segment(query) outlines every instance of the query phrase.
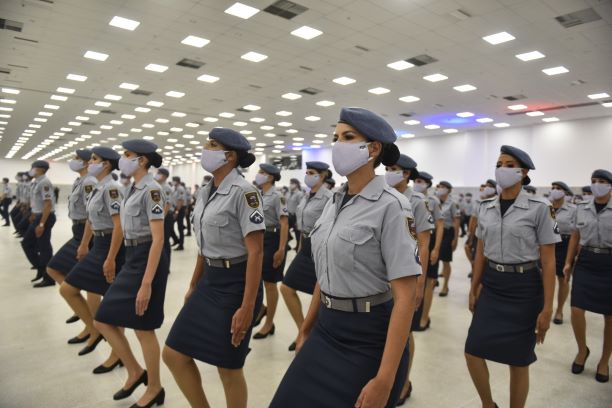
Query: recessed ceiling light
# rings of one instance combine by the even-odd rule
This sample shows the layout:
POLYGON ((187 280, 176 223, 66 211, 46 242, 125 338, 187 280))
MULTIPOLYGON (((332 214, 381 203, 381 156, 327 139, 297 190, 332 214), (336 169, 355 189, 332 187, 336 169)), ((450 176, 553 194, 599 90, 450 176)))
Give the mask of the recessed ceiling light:
POLYGON ((317 144, 321 144, 325 142, 321 140, 313 140, 313 143, 317 144))
POLYGON ((91 130, 89 133, 96 135, 102 134, 101 133, 101 131, 95 130, 91 130))
POLYGON ((134 110, 138 112, 145 113, 147 113, 151 111, 151 109, 150 108, 142 107, 136 107, 134 110))
POLYGON ((176 91, 169 91, 166 93, 166 97, 167 96, 175 98, 180 98, 184 96, 185 94, 184 92, 176 91))
POLYGON ((488 123, 493 122, 493 119, 486 117, 482 118, 480 118, 476 119, 477 122, 482 123, 488 123))
POLYGON ((400 101, 408 103, 415 102, 420 100, 421 99, 415 96, 405 96, 399 98, 400 101))
POLYGON ((101 125, 100 128, 105 130, 109 130, 113 128, 112 126, 108 125, 101 125))
POLYGON ((123 121, 119 120, 112 120, 108 123, 115 125, 120 125, 124 123, 123 121))
POLYGON ((340 77, 333 79, 333 82, 341 85, 347 85, 352 84, 356 82, 356 80, 345 76, 341 76, 343 77, 340 77))
POLYGON ((507 106, 507 108, 514 111, 519 110, 523 110, 529 108, 526 105, 522 104, 515 104, 517 105, 513 105, 507 106))
POLYGON ((188 45, 196 47, 201 48, 210 43, 210 40, 192 35, 189 35, 180 42, 183 44, 188 45))
POLYGON ((317 116, 308 116, 304 118, 306 119, 304 120, 311 121, 319 121, 321 118, 317 116))
POLYGON ((214 117, 206 117, 202 119, 207 122, 213 123, 218 121, 218 118, 214 117))
POLYGON ((281 116, 288 116, 292 115, 292 112, 286 111, 280 111, 276 112, 276 115, 281 116))
POLYGON ((168 67, 163 65, 152 63, 151 63, 146 66, 145 65, 145 70, 161 73, 165 72, 168 68, 168 67))
POLYGON ((37 114, 40 116, 49 117, 53 116, 53 113, 49 112, 42 111, 37 114))
POLYGON ((75 74, 68 74, 66 77, 66 79, 75 81, 82 82, 86 81, 88 77, 83 75, 75 74))
POLYGON ((220 78, 212 75, 205 74, 198 76, 197 80, 204 82, 211 83, 217 82, 220 78))
POLYGON ((395 70, 401 71, 415 66, 415 65, 404 60, 400 60, 395 62, 387 64, 387 68, 388 67, 395 70))
POLYGON ((260 10, 256 8, 237 2, 231 6, 224 11, 226 13, 243 19, 247 19, 258 13, 260 10))
POLYGON ((441 126, 434 124, 428 124, 430 125, 425 125, 424 128, 429 130, 433 130, 441 128, 439 127, 441 126))
POLYGON ((135 118, 136 116, 132 114, 123 114, 122 113, 121 118, 130 120, 135 118))
POLYGON ((545 122, 556 122, 560 120, 558 117, 548 117, 546 118, 542 118, 542 121, 545 122))
MULTIPOLYGON (((36 122, 40 122, 44 123, 48 121, 47 120, 46 118, 39 118, 37 117, 32 120, 36 122)), ((9 118, 10 118, 10 115, 2 115, 2 117, 9 118)))
POLYGON ((68 94, 73 94, 75 91, 75 89, 62 87, 58 87, 56 90, 56 92, 68 94))
POLYGON ((100 113, 100 111, 96 110, 87 109, 89 110, 85 110, 84 113, 92 115, 96 115, 100 113))
POLYGON ((257 52, 251 51, 241 56, 241 59, 247 60, 253 62, 260 62, 268 58, 269 57, 265 55, 257 52))
POLYGON ((474 116, 474 113, 470 112, 459 112, 461 113, 457 113, 456 116, 464 118, 470 117, 474 116))
POLYGON ((408 120, 403 122, 405 123, 403 124, 410 125, 416 125, 421 123, 420 121, 416 120, 408 120))
MULTIPOLYGON (((199 127, 199 123, 189 122, 184 125, 187 127, 189 127, 194 128, 199 127)), ((143 127, 145 127, 144 124, 143 127)))
POLYGON ((169 134, 169 132, 162 131, 158 131, 157 134, 157 135, 164 136, 168 136, 169 134))
POLYGON ((321 35, 323 32, 314 28, 307 26, 303 26, 291 32, 292 35, 308 40, 312 39, 321 35))
POLYGON ((234 124, 233 125, 237 126, 242 127, 246 126, 248 124, 247 122, 237 121, 232 123, 234 124))
POLYGON ((287 129, 287 131, 286 132, 290 134, 293 134, 298 133, 298 130, 294 129, 287 129))
POLYGON ((457 133, 458 131, 457 129, 451 128, 447 128, 449 129, 444 129, 443 132, 445 133, 449 133, 449 134, 453 133, 457 133))
POLYGON ((131 90, 134 90, 139 88, 139 85, 125 82, 124 82, 119 85, 119 88, 131 90))
POLYGON ((104 99, 116 101, 118 101, 122 99, 122 96, 112 94, 108 94, 104 96, 104 99))
POLYGON ((606 102, 602 103, 602 106, 608 108, 612 107, 612 102, 606 102))
POLYGON ((160 101, 156 101, 153 100, 149 101, 147 103, 148 106, 159 107, 163 106, 164 104, 164 103, 160 101))
POLYGON ((263 118, 258 117, 254 117, 249 119, 251 122, 260 123, 265 121, 265 119, 263 118))
POLYGON ((173 112, 171 115, 171 116, 176 117, 185 117, 186 115, 185 113, 181 112, 173 112))
POLYGON ((316 102, 316 105, 324 107, 327 107, 335 105, 335 102, 326 100, 324 100, 316 102))
POLYGON ((423 77, 423 79, 432 82, 437 82, 442 81, 448 79, 448 77, 442 74, 438 73, 429 75, 423 77))
POLYGON ((82 123, 80 122, 75 121, 71 121, 67 123, 69 124, 67 125, 78 127, 79 125, 80 127, 82 123))
POLYGON ((21 91, 16 89, 10 88, 3 88, 5 87, 1 88, 2 93, 13 94, 19 94, 20 92, 21 91))
POLYGON ((227 118, 232 118, 236 115, 234 113, 228 112, 223 112, 219 114, 220 117, 227 118))
POLYGON ((140 22, 133 20, 117 16, 114 16, 110 22, 109 21, 109 25, 120 28, 132 31, 136 29, 139 26, 140 22))
POLYGON ((98 101, 94 103, 95 106, 104 107, 110 107, 111 105, 111 103, 109 102, 102 101, 98 101))
POLYGON ((259 128, 262 130, 270 130, 274 129, 274 127, 269 125, 264 125, 259 128))
POLYGON ((547 68, 542 70, 545 74, 551 76, 565 73, 569 72, 569 70, 563 66, 556 66, 558 67, 547 68))
POLYGON ((10 107, 4 107, 0 106, 0 111, 3 111, 12 112, 14 109, 10 107))
POLYGON ((91 59, 104 62, 108 58, 108 54, 92 51, 87 51, 84 55, 85 58, 91 59))
POLYGON ((130 131, 136 133, 141 133, 142 131, 142 129, 140 128, 131 128, 130 131))
POLYGON ((244 109, 248 111, 256 111, 261 109, 261 107, 256 105, 250 104, 243 106, 243 110, 244 109))
POLYGON ((494 123, 494 126, 497 127, 502 128, 509 127, 510 125, 510 124, 503 122, 499 122, 501 123, 494 123))
POLYGON ((494 34, 483 37, 481 38, 484 40, 489 43, 493 45, 495 45, 513 40, 516 38, 510 34, 506 32, 500 32, 495 34, 494 34))
POLYGON ((472 91, 478 89, 474 86, 469 84, 463 84, 465 85, 461 85, 453 87, 454 90, 461 92, 467 92, 472 91))
POLYGON ((284 127, 288 127, 292 126, 292 123, 290 122, 286 122, 282 121, 284 122, 279 122, 278 125, 284 127))
POLYGON ((610 95, 608 93, 602 92, 604 93, 597 93, 588 95, 588 98, 591 99, 595 100, 599 99, 608 98, 610 95))
POLYGON ((515 57, 523 61, 529 61, 543 58, 546 56, 545 55, 538 51, 530 51, 532 52, 523 53, 515 55, 515 57))
POLYGON ((165 118, 158 118, 154 120, 156 121, 154 122, 160 123, 164 123, 164 124, 169 122, 169 120, 165 118))
POLYGON ((44 107, 45 109, 58 110, 60 107, 61 106, 50 104, 45 104, 44 107))
POLYGON ((381 87, 378 87, 370 89, 369 88, 368 92, 376 95, 380 95, 385 94, 390 92, 390 90, 386 88, 381 87))
POLYGON ((532 117, 540 116, 544 116, 545 114, 543 112, 539 111, 530 111, 532 112, 527 112, 526 115, 532 117))
POLYGON ((286 93, 280 96, 285 99, 292 100, 300 99, 303 96, 295 93, 286 93))
MULTIPOLYGON (((66 96, 58 95, 53 95, 49 98, 52 100, 61 101, 66 101, 68 98, 66 96)), ((1 100, 0 100, 1 103, 3 101, 1 100)))

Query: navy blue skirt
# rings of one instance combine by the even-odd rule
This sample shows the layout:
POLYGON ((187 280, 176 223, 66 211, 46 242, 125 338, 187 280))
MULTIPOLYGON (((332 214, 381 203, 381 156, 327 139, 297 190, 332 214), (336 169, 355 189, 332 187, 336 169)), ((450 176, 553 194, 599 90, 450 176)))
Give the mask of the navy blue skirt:
POLYGON ((151 296, 148 307, 143 316, 136 315, 135 303, 137 294, 140 288, 148 260, 151 242, 126 248, 125 262, 120 272, 106 293, 100 305, 95 318, 97 321, 119 327, 123 327, 138 330, 154 330, 162 326, 164 315, 164 303, 168 271, 168 260, 162 249, 159 262, 152 284, 151 296))
POLYGON ((535 269, 522 273, 499 272, 489 267, 488 263, 483 275, 481 292, 474 311, 465 346, 465 352, 474 356, 512 366, 527 366, 537 360, 535 352, 536 338, 535 333, 537 318, 543 307, 543 288, 540 269, 535 269))
POLYGON ((453 259, 453 255, 452 242, 454 238, 454 227, 444 228, 444 231, 440 249, 439 260, 445 262, 451 262, 453 259))
MULTIPOLYGON (((202 276, 192 294, 180 311, 171 329, 166 342, 167 346, 181 353, 203 362, 219 367, 230 369, 239 369, 243 367, 249 350, 252 327, 250 327, 243 340, 237 348, 231 344, 231 325, 233 316, 242 303, 246 279, 246 262, 233 266, 229 269, 205 266, 202 276)), ((260 283, 253 314, 253 322, 262 304, 263 296, 263 289, 260 283)))
MULTIPOLYGON (((353 407, 365 385, 376 376, 382 359, 393 302, 389 302, 373 307, 370 313, 350 313, 333 310, 321 306, 316 324, 301 350, 296 356, 284 376, 270 405, 271 408, 331 407, 353 407)), ((395 407, 405 380, 408 364, 408 346, 406 346, 399 365, 393 388, 386 406, 395 407)))
MULTIPOLYGON (((427 272, 427 278, 436 279, 438 279, 439 263, 439 259, 434 263, 429 262, 427 272)), ((435 246, 436 236, 435 229, 434 229, 431 235, 429 247, 430 253, 430 255, 435 246)))
POLYGON ((315 267, 312 257, 311 244, 310 238, 306 238, 302 235, 302 241, 300 250, 290 265, 284 277, 283 282, 285 285, 295 290, 310 294, 312 294, 317 281, 315 267))
POLYGON ((274 253, 278 250, 280 241, 280 232, 265 232, 264 239, 264 253, 262 271, 262 278, 264 282, 275 283, 279 282, 283 280, 283 273, 285 265, 286 255, 278 269, 273 267, 273 261, 274 253))
POLYGON ((556 275, 559 277, 564 277, 563 268, 564 268, 570 237, 569 235, 561 235, 562 241, 555 244, 555 259, 556 275))
POLYGON ((571 306, 595 313, 606 315, 612 315, 612 255, 606 254, 598 254, 582 250, 580 253, 574 269, 571 296, 571 306))
MULTIPOLYGON (((77 263, 70 271, 66 277, 65 281, 72 286, 85 291, 102 295, 106 293, 110 285, 106 280, 103 271, 103 265, 108 255, 111 243, 112 236, 97 237, 93 236, 93 244, 87 255, 77 263)), ((116 269, 116 274, 120 271, 124 263, 125 257, 123 244, 121 247, 115 259, 116 269)))
POLYGON ((64 275, 67 275, 77 263, 78 261, 76 257, 78 248, 81 242, 84 232, 85 224, 73 224, 72 229, 73 237, 60 248, 51 259, 47 265, 47 267, 55 270, 64 275))

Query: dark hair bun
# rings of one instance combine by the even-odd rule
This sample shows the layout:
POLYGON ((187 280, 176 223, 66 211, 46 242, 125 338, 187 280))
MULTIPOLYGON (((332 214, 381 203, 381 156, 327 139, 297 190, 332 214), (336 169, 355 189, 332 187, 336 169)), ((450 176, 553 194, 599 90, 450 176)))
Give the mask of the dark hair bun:
POLYGON ((275 183, 276 182, 281 180, 281 174, 275 174, 273 175, 272 175, 274 179, 275 183))
POLYGON ((250 166, 254 163, 256 159, 254 155, 251 153, 246 152, 242 154, 238 153, 238 165, 243 168, 246 168, 250 166))
POLYGON ((333 178, 333 173, 332 171, 328 169, 327 172, 328 173, 327 177, 324 178, 326 179, 333 178))
POLYGON ((388 166, 392 166, 396 164, 400 157, 400 152, 398 148, 395 144, 384 144, 381 154, 381 161, 383 165, 388 166))
POLYGON ((117 170, 119 169, 118 164, 119 160, 108 160, 109 164, 110 163, 112 171, 113 170, 117 170))
POLYGON ((155 152, 154 153, 150 153, 148 156, 148 158, 152 166, 157 168, 161 167, 163 159, 161 155, 159 153, 155 152))

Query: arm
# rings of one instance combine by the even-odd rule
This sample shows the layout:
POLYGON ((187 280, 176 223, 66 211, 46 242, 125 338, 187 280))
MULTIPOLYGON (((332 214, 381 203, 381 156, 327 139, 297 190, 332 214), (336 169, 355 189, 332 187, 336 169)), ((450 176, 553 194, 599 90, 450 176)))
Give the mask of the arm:
POLYGON ((544 306, 537 319, 536 333, 537 343, 543 343, 546 333, 549 328, 552 315, 554 294, 555 290, 555 274, 555 244, 546 244, 540 246, 540 257, 542 265, 542 279, 544 294, 544 306))
MULTIPOLYGON (((146 312, 151 295, 151 286, 158 267, 164 242, 164 224, 162 219, 151 219, 149 222, 152 238, 152 243, 150 249, 146 268, 136 299, 136 314, 141 317, 146 312)), ((113 231, 113 238, 115 234, 113 231)))
POLYGON ((119 213, 112 215, 113 229, 109 251, 103 265, 103 272, 108 283, 112 283, 114 280, 116 272, 116 258, 119 251, 121 247, 123 238, 123 234, 121 226, 119 213))
POLYGON ((471 242, 475 237, 475 232, 477 223, 477 219, 476 216, 472 215, 469 219, 468 226, 468 237, 466 241, 466 245, 471 244, 471 242))
POLYGON ((444 219, 439 219, 435 221, 435 225, 436 237, 434 247, 432 251, 431 250, 431 255, 430 259, 431 263, 436 263, 438 259, 440 249, 443 237, 444 225, 444 219))
POLYGON ((460 227, 460 216, 456 216, 453 218, 454 236, 452 243, 452 248, 453 252, 455 250, 457 246, 459 233, 460 227))
POLYGON ((38 237, 42 236, 43 232, 44 232, 45 224, 51 212, 52 205, 52 201, 49 199, 45 199, 44 201, 42 214, 38 225, 35 230, 35 235, 38 237))
POLYGON ((296 354, 300 350, 313 328, 316 322, 321 302, 320 297, 320 287, 318 282, 317 282, 314 289, 313 294, 311 298, 311 302, 306 316, 299 330, 298 336, 296 342, 296 354))
POLYGON ((568 249, 563 270, 565 277, 565 281, 569 282, 572 274, 575 260, 579 250, 580 234, 579 230, 574 230, 571 235, 571 237, 568 245, 568 249))
POLYGON ((89 244, 91 240, 92 236, 92 231, 90 223, 88 219, 85 224, 83 236, 77 250, 77 260, 80 260, 86 256, 89 250, 89 244))
POLYGON ((484 244, 481 238, 480 240, 479 238, 477 246, 473 269, 473 274, 471 283, 471 287, 469 297, 469 310, 473 312, 478 298, 483 274, 485 269, 486 262, 486 258, 484 255, 484 244))
POLYGON ((273 262, 273 267, 278 268, 282 263, 285 256, 286 249, 288 238, 288 229, 289 231, 288 222, 288 216, 280 216, 280 223, 281 227, 280 236, 279 249, 274 253, 273 262))
POLYGON ((421 262, 421 267, 422 273, 417 279, 417 284, 415 304, 415 308, 418 309, 423 298, 424 290, 427 274, 429 263, 429 244, 431 236, 430 230, 417 233, 417 241, 419 253, 419 257, 421 262))

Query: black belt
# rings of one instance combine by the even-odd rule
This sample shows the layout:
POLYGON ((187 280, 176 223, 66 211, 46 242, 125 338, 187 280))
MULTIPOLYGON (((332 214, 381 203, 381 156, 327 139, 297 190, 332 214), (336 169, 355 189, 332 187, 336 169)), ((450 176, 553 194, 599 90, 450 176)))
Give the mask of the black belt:
POLYGON ((589 247, 583 246, 582 249, 587 251, 590 252, 598 254, 612 254, 612 248, 605 248, 589 247))
POLYGON ((567 240, 571 238, 571 234, 560 234, 560 235, 562 239, 563 240, 567 240))
POLYGON ((539 267, 538 263, 535 261, 519 264, 513 264, 509 265, 501 264, 491 261, 488 261, 489 266, 495 270, 499 272, 508 272, 523 273, 535 269, 539 267))
POLYGON ((113 229, 108 229, 104 230, 96 230, 92 231, 93 236, 100 237, 111 236, 113 232, 113 229))
POLYGON ((371 296, 359 298, 334 298, 322 292, 320 294, 321 302, 326 308, 346 312, 350 312, 369 313, 371 308, 371 307, 379 305, 387 302, 393 298, 392 292, 390 291, 371 296))
POLYGON ((147 243, 152 241, 152 237, 150 236, 146 236, 148 237, 143 237, 135 239, 126 239, 125 238, 124 243, 126 247, 133 247, 137 246, 141 244, 147 243))
POLYGON ((86 224, 87 220, 88 219, 83 219, 81 220, 72 220, 73 225, 82 225, 86 224))
POLYGON ((280 231, 280 227, 266 227, 265 232, 268 232, 275 233, 280 231))
POLYGON ((243 263, 248 260, 248 255, 244 255, 239 257, 227 259, 212 259, 205 257, 205 263, 209 266, 229 269, 232 266, 238 264, 243 263))

